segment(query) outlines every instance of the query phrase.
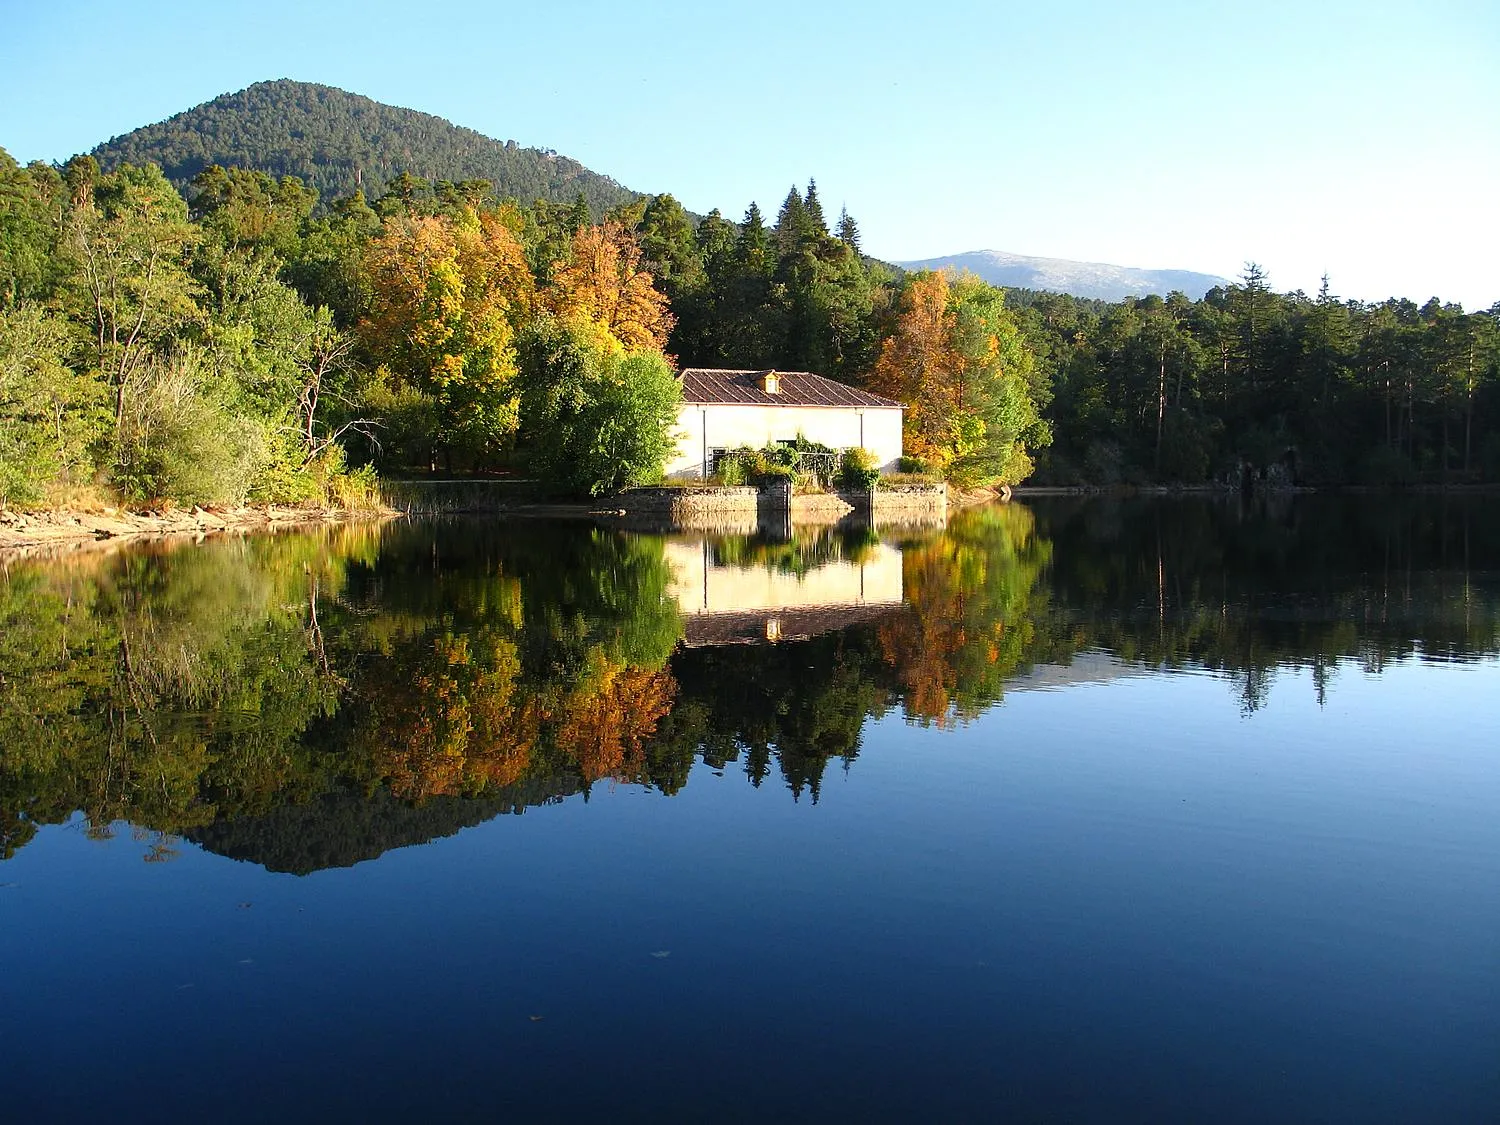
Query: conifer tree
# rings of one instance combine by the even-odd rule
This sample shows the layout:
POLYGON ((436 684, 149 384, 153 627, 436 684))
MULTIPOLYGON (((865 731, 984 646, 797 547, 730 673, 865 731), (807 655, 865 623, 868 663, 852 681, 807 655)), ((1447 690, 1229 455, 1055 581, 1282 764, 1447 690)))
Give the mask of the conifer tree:
POLYGON ((790 190, 779 211, 775 228, 776 241, 780 255, 784 255, 795 252, 804 239, 808 229, 807 213, 803 199, 795 184, 790 190))
POLYGON ((770 254, 770 241, 758 203, 752 201, 746 213, 739 236, 736 241, 736 257, 744 265, 759 272, 768 271, 770 254))
POLYGON ((815 180, 810 178, 803 202, 803 207, 809 232, 825 238, 829 234, 825 216, 818 196, 815 180))
POLYGON ((841 212, 837 230, 837 236, 839 240, 857 254, 860 253, 860 236, 856 222, 849 214, 845 207, 841 212))
POLYGON ((588 202, 581 190, 576 197, 568 213, 566 224, 571 234, 576 234, 580 231, 592 225, 592 217, 588 202))

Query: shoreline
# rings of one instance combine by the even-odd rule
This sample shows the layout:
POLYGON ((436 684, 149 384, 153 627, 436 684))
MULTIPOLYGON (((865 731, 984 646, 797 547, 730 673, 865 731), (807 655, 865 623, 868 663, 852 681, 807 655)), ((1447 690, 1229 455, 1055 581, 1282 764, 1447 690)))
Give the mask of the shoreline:
MULTIPOLYGON (((1011 485, 1015 499, 1049 496, 1074 496, 1120 498, 1141 496, 1164 497, 1214 496, 1233 497, 1241 494, 1240 488, 1215 485, 1011 485)), ((1428 496, 1451 495, 1500 495, 1500 483, 1472 484, 1356 485, 1302 485, 1274 488, 1257 488, 1249 494, 1256 496, 1338 495, 1419 495, 1428 496)))
POLYGON ((127 544, 190 537, 198 541, 213 536, 321 525, 387 520, 401 515, 392 509, 352 509, 267 505, 139 511, 106 508, 95 510, 65 509, 19 512, 0 509, 0 562, 70 553, 127 544))
MULTIPOLYGON (((614 522, 633 514, 616 496, 588 501, 521 501, 489 505, 466 504, 355 509, 266 505, 135 511, 114 508, 19 511, 0 509, 0 563, 122 544, 191 537, 199 540, 218 535, 431 516, 493 516, 507 518, 576 519, 614 522)), ((1021 501, 1034 497, 1101 497, 1105 498, 1234 496, 1238 491, 1217 486, 1096 486, 1012 485, 1011 498, 1021 501)), ((1261 491, 1255 495, 1370 495, 1455 496, 1500 494, 1500 483, 1459 485, 1363 486, 1303 486, 1261 491)), ((1007 499, 992 488, 951 493, 950 506, 957 509, 1007 499)))

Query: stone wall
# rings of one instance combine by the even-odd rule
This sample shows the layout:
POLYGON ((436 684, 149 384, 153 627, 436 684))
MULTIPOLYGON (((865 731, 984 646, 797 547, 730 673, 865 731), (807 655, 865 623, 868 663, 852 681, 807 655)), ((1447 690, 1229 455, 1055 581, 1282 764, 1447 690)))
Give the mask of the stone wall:
POLYGON ((852 513, 864 513, 873 518, 908 517, 944 519, 947 509, 947 490, 944 484, 902 484, 867 491, 843 491, 828 493, 792 494, 786 485, 772 485, 765 488, 697 486, 630 489, 608 501, 619 506, 616 514, 636 523, 698 528, 752 526, 759 517, 778 515, 815 522, 838 520, 852 513))
POLYGON ((876 513, 903 512, 945 514, 947 509, 947 485, 942 483, 902 483, 879 486, 867 501, 876 513))
POLYGON ((705 487, 635 488, 620 494, 609 502, 616 503, 628 514, 676 519, 698 519, 709 517, 748 515, 753 518, 758 508, 760 493, 756 487, 705 487))

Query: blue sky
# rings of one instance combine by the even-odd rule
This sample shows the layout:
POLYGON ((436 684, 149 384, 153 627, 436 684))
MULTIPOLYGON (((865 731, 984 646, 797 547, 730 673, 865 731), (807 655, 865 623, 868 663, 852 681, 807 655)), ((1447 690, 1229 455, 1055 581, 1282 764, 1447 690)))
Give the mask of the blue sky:
POLYGON ((1476 309, 1500 300, 1500 5, 1491 0, 1115 3, 910 2, 709 4, 695 3, 366 3, 0 0, 0 144, 20 160, 60 160, 112 136, 265 78, 318 81, 439 115, 499 138, 558 150, 641 191, 671 191, 691 209, 739 216, 753 198, 772 213, 792 183, 816 177, 827 209, 848 205, 871 253, 898 261, 980 248, 1236 276, 1247 259, 1263 264, 1276 288, 1314 290, 1326 269, 1338 294, 1365 299, 1439 296, 1476 309))

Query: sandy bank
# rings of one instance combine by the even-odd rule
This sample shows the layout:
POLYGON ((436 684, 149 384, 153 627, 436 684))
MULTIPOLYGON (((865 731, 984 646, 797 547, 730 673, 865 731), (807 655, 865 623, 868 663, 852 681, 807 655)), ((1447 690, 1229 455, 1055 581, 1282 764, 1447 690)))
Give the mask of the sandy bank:
POLYGON ((183 536, 196 537, 330 523, 386 519, 396 514, 388 511, 272 506, 217 507, 135 512, 121 510, 13 512, 0 510, 0 559, 59 553, 135 541, 183 536))

